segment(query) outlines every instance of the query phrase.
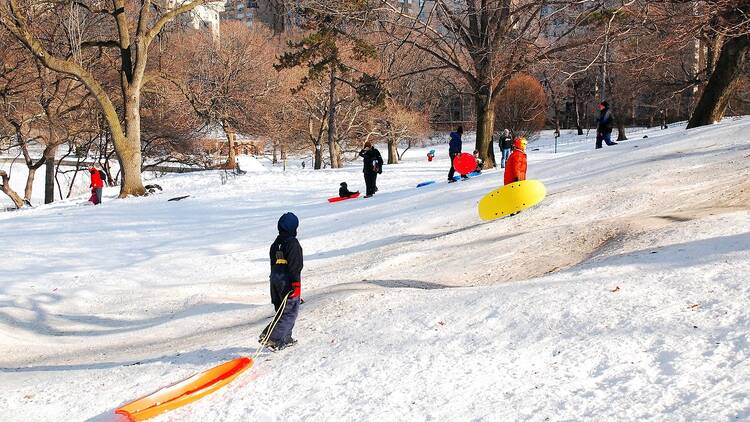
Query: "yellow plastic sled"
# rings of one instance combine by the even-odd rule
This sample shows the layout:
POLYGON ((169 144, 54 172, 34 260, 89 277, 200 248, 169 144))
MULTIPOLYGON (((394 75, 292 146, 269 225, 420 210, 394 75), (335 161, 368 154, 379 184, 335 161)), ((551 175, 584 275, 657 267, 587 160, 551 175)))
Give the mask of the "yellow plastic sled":
POLYGON ((230 382, 243 372, 252 366, 253 360, 247 357, 241 357, 212 368, 173 385, 159 390, 149 395, 131 402, 117 409, 116 413, 124 416, 133 421, 142 421, 156 416, 164 412, 175 409, 197 400, 217 390, 230 382))
POLYGON ((483 197, 478 204, 478 210, 480 218, 484 220, 491 220, 501 218, 528 208, 540 203, 546 197, 546 188, 539 180, 527 180, 526 181, 516 182, 502 187, 491 192, 483 197))

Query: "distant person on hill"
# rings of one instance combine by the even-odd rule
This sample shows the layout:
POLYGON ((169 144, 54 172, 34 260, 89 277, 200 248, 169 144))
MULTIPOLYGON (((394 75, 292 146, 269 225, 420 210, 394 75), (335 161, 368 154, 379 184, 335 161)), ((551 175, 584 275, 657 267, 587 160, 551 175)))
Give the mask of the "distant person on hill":
POLYGON ((482 159, 480 158, 478 150, 474 150, 473 155, 476 162, 476 167, 475 172, 480 173, 483 169, 483 165, 484 163, 482 159))
POLYGON ((102 196, 103 188, 104 184, 101 176, 99 170, 92 166, 89 169, 91 179, 90 186, 92 195, 89 199, 89 201, 96 205, 100 204, 102 200, 102 196))
POLYGON ((527 162, 527 157, 525 152, 527 143, 526 139, 522 137, 514 139, 513 144, 513 151, 510 155, 506 163, 504 178, 504 184, 507 185, 516 182, 526 180, 527 162))
MULTIPOLYGON (((462 142, 463 128, 462 126, 458 126, 455 132, 450 132, 449 149, 450 165, 450 169, 448 175, 448 182, 453 184, 454 180, 455 169, 453 163, 455 157, 459 155, 462 151, 462 142)), ((465 175, 462 175, 461 178, 469 178, 465 175)))
POLYGON ((352 192, 348 190, 348 186, 346 182, 341 182, 339 192, 339 196, 342 197, 349 197, 356 194, 359 194, 359 191, 353 192, 352 192))
POLYGON ((299 242, 296 237, 299 224, 298 218, 292 213, 285 213, 280 218, 277 225, 279 234, 270 248, 270 262, 271 266, 270 281, 271 300, 277 315, 262 332, 259 339, 261 344, 273 350, 279 350, 294 344, 296 340, 292 338, 292 331, 298 315, 300 302, 301 288, 301 272, 303 268, 303 251, 299 242))
POLYGON ((382 174, 383 159, 379 151, 372 145, 370 141, 366 141, 363 148, 359 153, 359 156, 363 158, 363 170, 366 187, 366 198, 373 196, 378 190, 376 183, 378 174, 382 174))
POLYGON ((602 148, 602 140, 609 146, 617 145, 617 143, 611 140, 611 136, 613 129, 614 118, 607 101, 603 101, 598 106, 600 114, 597 120, 597 126, 596 149, 602 148))
POLYGON ((499 146, 501 150, 502 154, 501 161, 501 168, 505 168, 507 160, 511 153, 513 145, 513 139, 509 129, 505 128, 503 132, 499 139, 499 146))

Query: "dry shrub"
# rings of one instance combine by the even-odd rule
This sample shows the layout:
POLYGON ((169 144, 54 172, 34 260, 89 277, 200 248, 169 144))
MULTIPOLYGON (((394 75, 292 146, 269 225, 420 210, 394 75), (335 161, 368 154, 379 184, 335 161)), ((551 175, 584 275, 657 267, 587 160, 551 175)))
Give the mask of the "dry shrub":
POLYGON ((500 131, 506 128, 510 129, 515 136, 522 136, 531 139, 545 126, 546 96, 543 86, 537 79, 527 74, 521 74, 511 79, 503 91, 499 94, 495 108, 496 115, 495 130, 500 131))

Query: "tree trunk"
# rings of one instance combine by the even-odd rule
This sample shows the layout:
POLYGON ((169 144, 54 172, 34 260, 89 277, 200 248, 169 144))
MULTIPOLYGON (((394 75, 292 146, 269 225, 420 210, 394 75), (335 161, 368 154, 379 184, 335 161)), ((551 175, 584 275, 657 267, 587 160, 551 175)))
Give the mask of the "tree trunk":
POLYGON ((398 164, 399 161, 398 156, 398 150, 397 152, 398 143, 396 139, 392 137, 388 137, 388 164, 398 164))
POLYGON ((712 74, 690 118, 687 129, 718 123, 723 117, 731 97, 738 83, 750 49, 750 33, 742 36, 729 39, 723 45, 712 74))
POLYGON ((495 113, 494 106, 490 94, 481 92, 475 95, 477 125, 476 136, 476 144, 475 148, 480 152, 480 158, 483 160, 485 168, 492 168, 496 166, 493 158, 490 154, 490 148, 492 148, 492 136, 494 128, 495 113))
POLYGON ((37 167, 28 167, 27 178, 24 193, 24 199, 29 203, 31 203, 31 198, 33 190, 33 184, 37 167))
POLYGON ((122 198, 129 196, 141 196, 145 195, 145 189, 142 180, 141 173, 142 169, 140 111, 140 90, 134 82, 134 86, 126 97, 125 110, 126 132, 125 138, 121 135, 117 134, 116 130, 112 130, 115 148, 117 153, 122 175, 122 182, 119 197, 122 198))
POLYGON ((272 141, 272 164, 274 165, 278 163, 278 155, 277 153, 278 149, 278 145, 276 141, 272 141))
POLYGON ((48 157, 45 160, 45 194, 44 203, 47 204, 54 202, 55 173, 55 165, 54 158, 48 157))
POLYGON ((618 135, 617 142, 623 141, 628 139, 626 135, 624 122, 623 119, 617 119, 617 123, 616 123, 618 131, 618 135))
POLYGON ((336 147, 336 129, 335 120, 337 111, 335 90, 336 86, 336 70, 335 66, 331 65, 330 75, 329 96, 328 130, 327 134, 331 168, 341 168, 340 156, 336 147))
POLYGON ((47 204, 54 202, 55 174, 55 158, 58 147, 56 146, 46 148, 44 156, 45 158, 45 196, 44 203, 47 204))
POLYGON ((4 171, 0 169, 0 180, 2 180, 2 185, 0 185, 0 191, 4 192, 12 201, 17 208, 22 208, 24 204, 23 200, 16 192, 12 190, 9 184, 9 178, 8 174, 4 171))
POLYGON ((225 168, 230 169, 235 169, 236 167, 235 135, 236 136, 234 131, 228 128, 226 124, 222 123, 228 142, 228 156, 225 168))
POLYGON ((316 144, 314 147, 314 153, 313 151, 314 161, 314 170, 319 170, 322 168, 322 164, 323 158, 322 149, 320 144, 316 144))
POLYGON ((578 84, 574 82, 573 85, 573 101, 575 116, 575 122, 578 136, 582 136, 584 134, 583 129, 581 123, 580 112, 578 98, 578 84))

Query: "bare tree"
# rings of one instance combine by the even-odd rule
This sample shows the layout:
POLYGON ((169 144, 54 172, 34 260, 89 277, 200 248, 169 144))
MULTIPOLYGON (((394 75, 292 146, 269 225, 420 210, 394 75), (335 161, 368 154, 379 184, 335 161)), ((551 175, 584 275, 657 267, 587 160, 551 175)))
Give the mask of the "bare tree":
POLYGON ((0 106, 3 119, 13 128, 16 145, 20 148, 28 171, 24 199, 31 203, 33 184, 36 172, 41 166, 46 166, 45 183, 45 203, 54 202, 55 176, 55 156, 60 146, 68 142, 81 130, 85 130, 86 122, 81 117, 81 112, 89 106, 87 92, 81 83, 64 74, 52 72, 34 60, 25 49, 11 45, 0 52, 0 58, 5 65, 0 74, 1 91, 0 106), (43 148, 40 158, 35 157, 31 147, 43 148))
POLYGON ((388 147, 388 164, 396 164, 411 147, 430 131, 426 113, 413 111, 406 108, 392 99, 388 99, 385 107, 373 109, 370 114, 369 130, 365 140, 384 141, 388 147), (403 146, 403 150, 399 152, 398 148, 403 146))
POLYGON ((368 2, 364 0, 303 0, 297 9, 299 16, 305 20, 305 26, 312 30, 297 41, 290 41, 286 52, 279 57, 278 70, 304 67, 308 73, 300 82, 297 92, 311 81, 325 78, 328 82, 327 129, 327 139, 331 167, 338 168, 342 166, 337 120, 338 107, 341 102, 336 96, 340 85, 347 85, 356 91, 361 100, 377 104, 384 100, 384 93, 380 81, 356 66, 375 58, 376 52, 374 47, 356 34, 361 28, 358 24, 370 21, 368 2))
POLYGON ((238 22, 224 24, 224 33, 218 41, 210 35, 202 32, 192 32, 174 39, 168 67, 161 74, 175 84, 207 127, 219 126, 224 133, 229 144, 226 168, 236 168, 235 137, 237 133, 261 135, 268 132, 272 123, 265 120, 263 114, 275 105, 265 102, 270 96, 278 95, 281 90, 278 73, 273 68, 276 53, 276 49, 270 33, 256 29, 252 30, 238 22))
POLYGON ((713 0, 704 2, 708 10, 712 10, 716 15, 707 30, 716 34, 719 38, 724 40, 715 61, 712 65, 712 71, 706 85, 689 121, 688 128, 692 128, 717 122, 721 120, 728 106, 730 99, 740 82, 740 78, 750 55, 750 4, 745 0, 713 0))
POLYGON ((471 89, 476 108, 477 146, 483 160, 490 166, 494 165, 490 152, 494 122, 495 106, 498 95, 513 76, 551 55, 574 45, 565 42, 565 36, 569 34, 595 9, 581 8, 581 2, 567 1, 467 0, 458 1, 436 0, 426 19, 406 13, 395 3, 384 1, 380 9, 384 12, 383 27, 398 42, 412 45, 431 55, 439 62, 461 75, 471 89), (572 15, 570 27, 558 35, 550 37, 545 31, 551 20, 565 13, 572 15))
POLYGON ((510 129, 515 136, 522 136, 532 139, 545 125, 546 100, 544 89, 540 82, 530 75, 521 74, 514 77, 500 93, 496 105, 496 122, 498 127, 510 129))
POLYGON ((149 79, 147 68, 149 53, 152 43, 167 24, 181 14, 186 13, 207 1, 203 0, 186 1, 175 7, 169 7, 170 2, 112 0, 108 1, 84 0, 53 0, 43 3, 3 0, 0 6, 0 26, 8 31, 45 66, 54 71, 69 75, 84 84, 93 97, 97 101, 108 124, 122 172, 121 197, 145 194, 141 174, 141 123, 140 112, 142 88, 149 79), (113 68, 102 69, 106 72, 97 76, 95 68, 88 68, 77 59, 83 50, 112 51, 117 55, 113 68), (59 35, 49 39, 42 36, 50 28, 59 27, 60 20, 70 19, 72 6, 75 16, 86 18, 90 31, 78 31, 63 41, 59 35), (116 71, 119 90, 109 90, 106 71, 116 71))
POLYGON ((8 196, 13 202, 16 208, 21 208, 24 206, 24 202, 18 194, 10 187, 9 182, 10 178, 6 171, 0 169, 0 180, 3 182, 0 185, 0 190, 8 196))

